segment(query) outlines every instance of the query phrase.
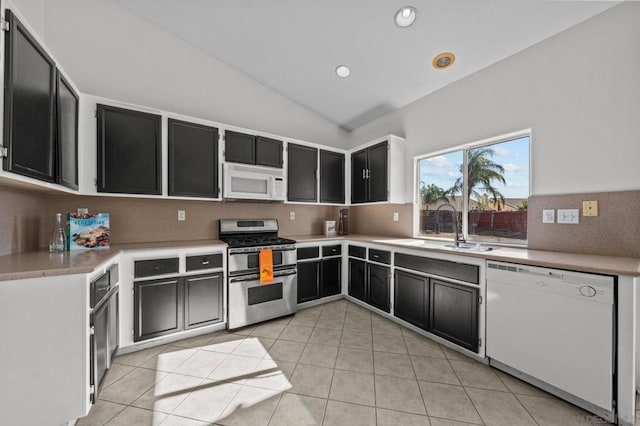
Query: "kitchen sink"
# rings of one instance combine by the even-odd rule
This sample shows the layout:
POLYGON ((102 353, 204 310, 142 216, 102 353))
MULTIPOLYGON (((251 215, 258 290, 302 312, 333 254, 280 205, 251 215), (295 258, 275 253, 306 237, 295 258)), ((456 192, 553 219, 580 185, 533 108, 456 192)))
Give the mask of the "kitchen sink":
POLYGON ((460 243, 458 248, 453 243, 449 243, 436 241, 416 239, 397 239, 395 240, 389 239, 383 240, 376 240, 373 242, 379 242, 402 245, 409 247, 416 247, 420 248, 445 250, 477 252, 486 252, 498 249, 495 247, 491 247, 477 243, 460 243))

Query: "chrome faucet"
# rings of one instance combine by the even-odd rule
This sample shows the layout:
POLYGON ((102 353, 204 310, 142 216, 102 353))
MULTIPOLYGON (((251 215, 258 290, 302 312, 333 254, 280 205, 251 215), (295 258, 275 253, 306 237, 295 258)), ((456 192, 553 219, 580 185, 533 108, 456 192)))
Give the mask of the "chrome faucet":
POLYGON ((439 206, 436 210, 436 219, 437 233, 439 233, 439 226, 440 228, 439 219, 439 213, 440 209, 444 207, 448 207, 452 209, 453 213, 453 219, 452 221, 455 235, 453 243, 456 248, 460 248, 459 247, 460 242, 464 243, 467 241, 463 238, 460 238, 460 227, 458 221, 458 214, 456 209, 451 203, 446 203, 439 206))

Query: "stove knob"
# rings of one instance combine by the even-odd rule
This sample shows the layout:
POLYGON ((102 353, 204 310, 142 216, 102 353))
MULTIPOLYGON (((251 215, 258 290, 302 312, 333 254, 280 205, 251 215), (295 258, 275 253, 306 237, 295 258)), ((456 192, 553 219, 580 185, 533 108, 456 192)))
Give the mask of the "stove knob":
POLYGON ((583 286, 579 288, 579 291, 582 296, 590 297, 594 297, 596 294, 596 290, 591 286, 583 286))

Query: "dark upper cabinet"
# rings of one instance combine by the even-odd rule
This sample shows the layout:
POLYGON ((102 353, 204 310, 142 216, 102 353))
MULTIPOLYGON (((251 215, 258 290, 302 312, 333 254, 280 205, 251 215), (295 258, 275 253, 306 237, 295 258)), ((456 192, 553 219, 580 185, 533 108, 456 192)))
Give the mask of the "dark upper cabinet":
POLYGON ((79 96, 59 72, 57 72, 57 153, 57 159, 59 183, 72 189, 78 189, 78 124, 79 96))
POLYGON ((390 268, 370 263, 367 266, 368 293, 367 302, 371 305, 386 312, 390 312, 390 268))
POLYGON ((223 278, 222 274, 213 274, 204 276, 184 277, 184 307, 185 313, 184 325, 185 329, 195 328, 222 321, 222 300, 223 278))
POLYGON ((239 163, 250 164, 254 165, 256 160, 255 143, 255 136, 231 131, 225 131, 225 161, 239 163))
POLYGON ((218 173, 218 128, 216 128, 172 119, 168 119, 168 133, 169 181, 168 194, 174 196, 182 196, 215 198, 219 196, 218 173))
POLYGON ((139 341, 183 330, 183 296, 182 281, 179 277, 174 279, 157 280, 134 283, 134 341, 139 341))
POLYGON ((388 152, 389 146, 387 141, 383 142, 353 153, 351 157, 352 165, 352 203, 377 202, 388 200, 388 152))
POLYGON ((287 178, 288 194, 288 201, 309 202, 317 202, 317 161, 318 149, 289 143, 287 147, 288 161, 288 174, 287 178))
POLYGON ((413 274, 398 270, 396 270, 395 275, 394 315, 397 317, 425 330, 428 328, 429 284, 429 278, 413 274))
POLYGON ((48 182, 56 182, 56 151, 55 147, 56 127, 55 109, 56 81, 56 66, 53 60, 36 41, 11 11, 7 9, 6 18, 9 23, 9 30, 6 34, 5 43, 5 93, 4 116, 4 145, 7 149, 7 156, 3 161, 4 170, 48 182))
POLYGON ((322 259, 321 266, 321 289, 320 296, 322 297, 339 294, 341 293, 341 270, 342 260, 339 256, 334 258, 322 259))
POLYGON ((230 162, 281 168, 283 164, 283 141, 231 131, 225 131, 225 161, 230 162))
POLYGON ((161 176, 161 117, 158 115, 104 105, 97 105, 98 135, 98 177, 97 188, 98 192, 160 195, 162 191, 161 176))
POLYGON ((354 259, 349 259, 349 289, 348 291, 349 295, 363 301, 366 301, 366 265, 365 261, 354 259))
POLYGON ((433 333, 474 352, 478 351, 478 288, 461 285, 436 279, 431 279, 430 300, 430 309, 429 316, 430 322, 428 330, 433 333))
POLYGON ((344 204, 345 200, 345 155, 343 154, 324 150, 320 150, 320 202, 325 203, 331 203, 344 204))
POLYGON ((368 148, 368 171, 367 176, 369 191, 368 202, 374 202, 387 201, 388 187, 388 172, 387 168, 388 162, 388 142, 384 142, 368 148))
POLYGON ((297 264, 297 268, 298 272, 297 277, 297 288, 298 292, 297 297, 297 302, 302 303, 320 298, 320 260, 315 261, 301 262, 297 264))
POLYGON ((256 154, 255 156, 257 165, 279 168, 283 168, 283 141, 272 139, 260 136, 257 135, 255 145, 256 154))
POLYGON ((368 189, 366 176, 367 166, 367 149, 351 154, 351 172, 352 180, 351 178, 352 191, 351 195, 352 203, 365 203, 368 199, 368 189))

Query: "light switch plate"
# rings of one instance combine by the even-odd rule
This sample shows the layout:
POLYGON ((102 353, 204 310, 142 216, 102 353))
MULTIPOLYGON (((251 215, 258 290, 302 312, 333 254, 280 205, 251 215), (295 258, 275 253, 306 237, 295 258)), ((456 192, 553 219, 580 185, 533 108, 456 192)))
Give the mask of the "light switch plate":
POLYGON ((555 210, 553 209, 543 209, 543 223, 555 223, 555 210))
POLYGON ((579 209, 558 209, 558 223, 567 224, 579 224, 579 209))
POLYGON ((583 216, 598 216, 598 202, 596 201, 583 201, 583 216))

